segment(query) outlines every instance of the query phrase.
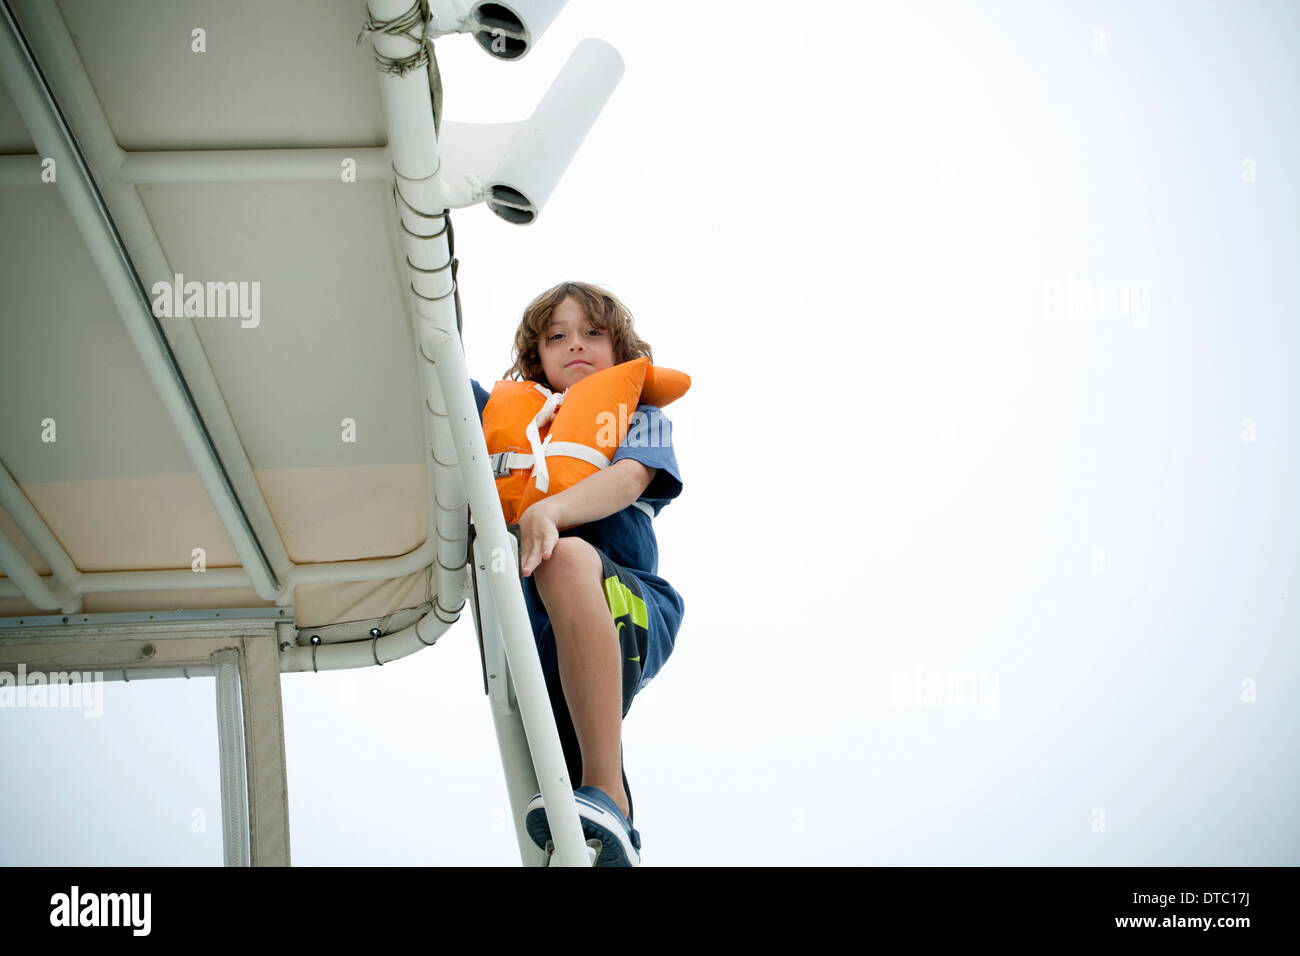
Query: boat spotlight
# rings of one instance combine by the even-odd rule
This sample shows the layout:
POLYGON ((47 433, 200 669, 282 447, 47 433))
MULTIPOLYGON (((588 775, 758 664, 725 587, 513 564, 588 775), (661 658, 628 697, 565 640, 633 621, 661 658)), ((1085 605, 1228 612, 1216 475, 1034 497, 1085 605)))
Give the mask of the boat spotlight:
POLYGON ((499 59, 514 60, 525 56, 554 20, 568 0, 510 0, 510 2, 481 2, 472 6, 466 25, 482 48, 499 59))
POLYGON ((622 57, 612 45, 595 38, 587 38, 580 43, 529 119, 522 123, 516 136, 499 161, 487 185, 485 200, 492 211, 507 222, 527 225, 535 220, 625 72, 622 57))

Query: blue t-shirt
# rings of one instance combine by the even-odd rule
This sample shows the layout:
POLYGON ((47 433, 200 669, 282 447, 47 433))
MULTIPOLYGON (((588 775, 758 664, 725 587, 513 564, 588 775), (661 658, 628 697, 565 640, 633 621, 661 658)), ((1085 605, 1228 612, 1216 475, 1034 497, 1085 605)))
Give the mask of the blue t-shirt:
MULTIPOLYGON (((603 552, 608 558, 636 575, 644 593, 650 622, 651 640, 643 666, 643 685, 656 674, 671 650, 684 613, 684 602, 674 588, 658 574, 658 548, 651 518, 635 506, 629 506, 604 518, 561 531, 560 536, 578 536, 603 552)), ((682 483, 671 439, 671 422, 659 407, 641 404, 629 419, 628 434, 613 456, 611 464, 628 457, 658 471, 638 500, 648 503, 656 515, 682 491, 682 483)), ((547 621, 545 609, 537 595, 531 576, 524 579, 526 601, 535 636, 540 636, 547 621)), ((481 422, 489 394, 476 380, 471 380, 481 422)))

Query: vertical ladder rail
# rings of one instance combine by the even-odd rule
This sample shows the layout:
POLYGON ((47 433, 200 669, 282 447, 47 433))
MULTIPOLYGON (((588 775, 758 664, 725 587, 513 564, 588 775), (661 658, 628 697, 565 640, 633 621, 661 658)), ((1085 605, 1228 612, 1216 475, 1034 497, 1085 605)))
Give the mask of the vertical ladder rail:
POLYGON ((542 866, 545 861, 545 852, 533 843, 525 828, 524 819, 527 803, 539 789, 536 773, 529 753, 527 738, 511 680, 498 618, 490 600, 480 600, 479 584, 489 572, 488 557, 480 546, 479 539, 474 535, 473 573, 476 593, 473 605, 482 650, 485 685, 493 718, 504 771, 511 814, 522 860, 525 866, 542 866))
MULTIPOLYGON (((398 204, 407 267, 404 273, 414 297, 417 349, 437 374, 421 376, 431 394, 425 396, 429 409, 444 409, 464 479, 468 500, 489 564, 483 580, 498 622, 532 761, 547 807, 557 863, 567 866, 589 866, 591 862, 578 817, 576 804, 519 581, 519 566, 499 502, 457 325, 447 209, 437 177, 440 165, 427 62, 405 60, 423 49, 423 24, 409 28, 418 39, 382 30, 374 32, 375 54, 389 63, 404 62, 403 71, 380 69, 378 75, 394 170, 394 199, 398 204)), ((370 0, 367 6, 372 21, 396 23, 413 11, 411 0, 370 0)))

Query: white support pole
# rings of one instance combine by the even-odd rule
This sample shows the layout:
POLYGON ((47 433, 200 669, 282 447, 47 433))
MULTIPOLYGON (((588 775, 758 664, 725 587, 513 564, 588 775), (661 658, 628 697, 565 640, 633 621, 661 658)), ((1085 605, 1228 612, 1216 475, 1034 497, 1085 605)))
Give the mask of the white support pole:
POLYGON ((248 866, 250 861, 249 834, 249 815, 242 701, 240 688, 239 651, 231 647, 211 655, 215 673, 224 866, 248 866))
POLYGON ((279 661, 275 635, 247 636, 242 639, 239 660, 247 779, 250 858, 252 866, 290 866, 290 854, 287 794, 287 774, 279 661))
MULTIPOLYGON (((424 64, 399 75, 380 71, 379 84, 389 130, 389 146, 393 160, 410 277, 416 297, 417 345, 437 373, 422 380, 439 387, 428 395, 430 410, 445 409, 471 508, 488 554, 513 554, 488 461, 487 452, 456 323, 446 219, 436 178, 439 164, 427 70, 424 64)), ((488 591, 504 630, 503 635, 530 749, 546 804, 558 862, 569 867, 591 865, 578 818, 571 785, 521 590, 517 560, 510 559, 510 570, 487 574, 488 591)), ((374 37, 377 54, 391 59, 409 56, 419 48, 410 39, 377 32, 374 37)), ((393 21, 411 9, 410 0, 372 0, 369 12, 379 21, 393 21)))
MULTIPOLYGON (((544 866, 546 857, 544 850, 536 846, 527 832, 524 821, 527 804, 539 789, 536 773, 529 753, 528 742, 511 680, 500 628, 493 601, 482 591, 481 596, 488 599, 478 601, 478 628, 482 640, 485 676, 516 834, 522 860, 525 866, 544 866)), ((476 534, 474 561, 476 579, 485 586, 488 573, 488 557, 483 551, 480 540, 476 534)))
POLYGON ((525 815, 528 803, 539 788, 520 711, 516 710, 506 714, 493 711, 493 720, 506 779, 508 799, 521 859, 525 866, 540 867, 546 865, 546 853, 533 842, 525 827, 525 815))

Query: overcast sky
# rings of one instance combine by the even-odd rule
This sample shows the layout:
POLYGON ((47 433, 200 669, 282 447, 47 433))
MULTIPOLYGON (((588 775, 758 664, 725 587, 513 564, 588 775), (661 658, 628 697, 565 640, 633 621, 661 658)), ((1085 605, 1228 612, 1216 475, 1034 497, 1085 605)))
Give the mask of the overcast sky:
MULTIPOLYGON (((789 3, 675 5, 573 0, 533 52, 515 65, 493 62, 466 36, 438 41, 447 120, 493 122, 525 118, 582 37, 603 37, 625 56, 626 75, 535 225, 512 227, 479 206, 453 214, 469 369, 487 387, 508 367, 514 328, 529 299, 564 278, 604 284, 630 307, 659 364, 689 372, 693 388, 669 409, 685 491, 656 519, 661 571, 687 606, 674 655, 632 707, 623 732, 645 866, 719 863, 1253 865, 1300 864, 1297 776, 1300 525, 1296 386, 1300 9, 1293 3, 823 3, 799 16, 789 3)), ((293 864, 515 864, 519 861, 469 609, 436 646, 390 667, 283 677, 293 864)), ((109 683, 103 719, 57 710, 6 714, 0 803, 25 807, 0 821, 5 863, 221 863, 213 680, 109 683), (58 758, 24 749, 38 729, 67 741, 58 758)))

